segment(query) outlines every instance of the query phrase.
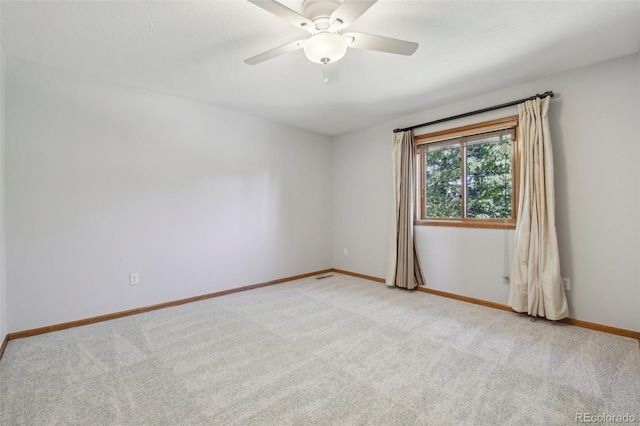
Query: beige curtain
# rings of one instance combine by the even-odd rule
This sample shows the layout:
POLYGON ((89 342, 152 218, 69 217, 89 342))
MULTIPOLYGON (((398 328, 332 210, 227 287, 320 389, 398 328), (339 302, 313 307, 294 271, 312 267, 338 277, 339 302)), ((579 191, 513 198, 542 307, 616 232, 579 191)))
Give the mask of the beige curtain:
POLYGON ((559 257, 555 220, 555 205, 553 159, 548 120, 550 96, 543 99, 539 98, 519 104, 519 120, 520 134, 518 141, 521 153, 520 189, 515 236, 515 246, 508 303, 516 312, 526 312, 530 315, 545 317, 551 320, 558 320, 568 316, 568 306, 561 280, 559 257))
POLYGON ((394 189, 394 208, 395 214, 392 224, 388 265, 387 270, 386 284, 411 290, 420 285, 425 284, 415 244, 413 230, 415 177, 414 173, 415 164, 413 131, 394 133, 392 153, 393 161, 394 189))

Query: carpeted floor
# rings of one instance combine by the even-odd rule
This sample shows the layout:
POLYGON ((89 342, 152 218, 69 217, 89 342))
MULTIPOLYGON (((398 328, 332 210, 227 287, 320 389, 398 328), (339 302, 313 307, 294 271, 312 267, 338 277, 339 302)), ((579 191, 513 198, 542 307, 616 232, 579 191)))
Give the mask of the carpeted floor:
POLYGON ((636 340, 544 321, 530 322, 528 317, 416 292, 408 292, 336 273, 330 278, 319 280, 309 278, 130 317, 9 342, 0 366, 0 425, 428 425, 532 425, 575 424, 577 415, 631 415, 640 423, 640 351, 636 340))

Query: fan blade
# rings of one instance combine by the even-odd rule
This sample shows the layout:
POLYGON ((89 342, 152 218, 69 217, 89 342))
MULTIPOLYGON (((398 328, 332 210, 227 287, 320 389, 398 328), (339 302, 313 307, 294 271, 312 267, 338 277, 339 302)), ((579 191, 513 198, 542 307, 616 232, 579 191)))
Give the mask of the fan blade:
POLYGON ((299 28, 306 30, 310 32, 315 31, 315 25, 311 20, 303 16, 274 0, 246 0, 251 3, 265 10, 299 28))
POLYGON ((308 39, 303 39, 281 46, 280 46, 253 57, 245 60, 244 62, 250 65, 254 65, 263 62, 281 55, 295 51, 303 48, 305 43, 308 39))
POLYGON ((342 35, 348 38, 352 38, 354 40, 347 45, 350 47, 360 49, 377 51, 397 54, 409 56, 413 54, 418 48, 418 43, 417 43, 380 36, 360 33, 350 33, 342 35))
POLYGON ((339 67, 338 62, 333 62, 321 65, 323 73, 323 82, 326 84, 331 84, 339 82, 339 72, 338 74, 339 67))
POLYGON ((337 20, 341 21, 340 28, 343 29, 349 26, 373 5, 378 0, 345 0, 331 15, 330 22, 334 28, 337 20))

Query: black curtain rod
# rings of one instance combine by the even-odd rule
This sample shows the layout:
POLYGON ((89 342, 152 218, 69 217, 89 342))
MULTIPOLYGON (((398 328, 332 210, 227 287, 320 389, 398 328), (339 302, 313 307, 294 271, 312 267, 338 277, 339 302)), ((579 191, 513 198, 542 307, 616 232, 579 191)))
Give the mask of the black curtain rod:
POLYGON ((519 104, 528 100, 532 100, 538 98, 553 97, 554 95, 552 91, 548 91, 542 94, 537 94, 533 96, 526 98, 478 110, 457 115, 409 127, 401 129, 395 129, 394 133, 402 132, 411 130, 456 119, 470 116, 486 112, 511 106, 519 104))

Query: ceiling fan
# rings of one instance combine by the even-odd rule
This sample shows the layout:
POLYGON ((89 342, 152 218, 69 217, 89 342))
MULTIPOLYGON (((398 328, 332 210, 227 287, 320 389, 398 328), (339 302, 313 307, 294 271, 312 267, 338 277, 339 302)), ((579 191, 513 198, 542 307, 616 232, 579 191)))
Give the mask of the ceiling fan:
POLYGON ((302 49, 309 60, 322 65, 325 83, 336 80, 337 72, 334 64, 346 54, 347 48, 352 48, 384 52, 410 56, 419 48, 417 43, 375 35, 359 33, 343 33, 343 30, 349 26, 372 6, 378 0, 304 0, 302 6, 302 15, 274 0, 247 0, 251 3, 287 21, 296 27, 308 31, 311 37, 292 42, 275 48, 245 60, 247 64, 254 65, 287 53, 302 49))

